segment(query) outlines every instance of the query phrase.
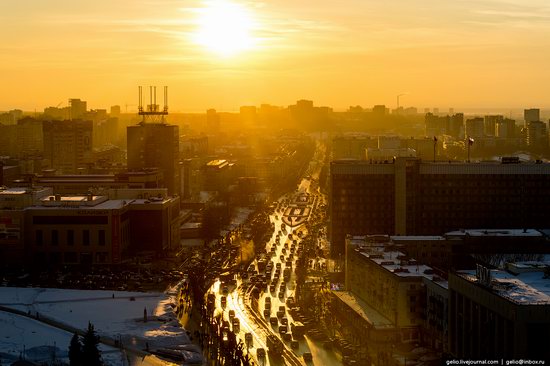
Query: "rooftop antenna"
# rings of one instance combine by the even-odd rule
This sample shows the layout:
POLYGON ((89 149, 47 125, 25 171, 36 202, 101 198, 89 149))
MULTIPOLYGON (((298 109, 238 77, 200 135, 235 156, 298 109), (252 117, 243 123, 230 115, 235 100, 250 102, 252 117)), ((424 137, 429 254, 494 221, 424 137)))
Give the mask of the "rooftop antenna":
POLYGON ((142 86, 138 86, 138 114, 142 116, 142 120, 139 124, 152 123, 165 123, 165 116, 168 115, 168 104, 167 106, 168 87, 164 85, 164 95, 163 106, 162 111, 157 103, 156 86, 149 86, 149 104, 144 107, 143 102, 143 90, 142 86))

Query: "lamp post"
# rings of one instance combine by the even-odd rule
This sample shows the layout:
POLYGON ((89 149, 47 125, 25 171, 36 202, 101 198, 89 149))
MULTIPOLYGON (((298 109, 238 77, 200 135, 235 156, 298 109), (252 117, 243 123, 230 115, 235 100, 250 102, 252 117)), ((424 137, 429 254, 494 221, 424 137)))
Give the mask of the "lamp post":
POLYGON ((467 162, 470 163, 470 150, 472 144, 473 146, 474 140, 474 139, 470 137, 468 137, 467 142, 467 162))
POLYGON ((433 161, 435 164, 436 157, 436 153, 437 141, 438 141, 436 136, 434 136, 433 139, 433 161))

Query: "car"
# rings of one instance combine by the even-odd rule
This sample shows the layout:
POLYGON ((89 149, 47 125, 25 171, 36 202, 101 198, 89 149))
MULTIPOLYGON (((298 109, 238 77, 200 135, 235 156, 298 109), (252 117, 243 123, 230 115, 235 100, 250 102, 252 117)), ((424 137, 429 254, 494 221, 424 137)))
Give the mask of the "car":
POLYGON ((276 289, 276 286, 273 284, 271 284, 269 290, 271 293, 274 293, 276 289))
POLYGON ((284 299, 285 294, 284 290, 280 290, 282 291, 279 291, 278 296, 279 299, 284 299))
POLYGON ((276 317, 270 317, 270 324, 273 326, 277 326, 278 324, 278 318, 276 317))
POLYGON ((251 345, 253 341, 253 338, 252 333, 248 332, 246 333, 245 334, 245 341, 247 345, 251 345))
POLYGON ((281 320, 281 324, 286 325, 288 325, 288 318, 286 317, 282 317, 281 320))
POLYGON ((312 354, 309 352, 305 352, 304 354, 303 352, 303 357, 304 361, 309 362, 311 362, 313 358, 312 359, 312 354))
POLYGON ((266 357, 266 353, 265 349, 261 348, 259 348, 256 350, 256 354, 258 358, 263 359, 266 357))
POLYGON ((293 340, 292 342, 291 340, 291 348, 294 349, 298 349, 299 347, 299 342, 297 340, 293 340))
POLYGON ((227 299, 226 296, 222 296, 220 301, 221 305, 224 308, 225 307, 227 303, 227 299))
POLYGON ((266 302, 264 305, 264 309, 269 310, 271 309, 271 303, 266 302))
POLYGON ((270 317, 271 313, 270 309, 265 309, 263 313, 264 317, 266 318, 270 317))
POLYGON ((230 319, 235 317, 235 311, 233 310, 229 310, 228 314, 230 319))
POLYGON ((267 304, 271 304, 271 298, 270 297, 266 297, 265 299, 265 303, 267 304))
POLYGON ((288 331, 288 327, 284 325, 280 325, 278 330, 280 331, 278 332, 282 334, 287 332, 288 331))
POLYGON ((225 295, 227 295, 229 291, 229 290, 227 286, 223 286, 222 289, 222 293, 225 295))
POLYGON ((284 341, 289 341, 289 343, 292 339, 292 334, 287 332, 282 334, 282 337, 284 341))
POLYGON ((238 333, 240 330, 240 320, 237 318, 233 318, 232 323, 232 328, 234 333, 238 333))
POLYGON ((285 305, 280 305, 278 309, 280 311, 285 312, 286 310, 286 309, 285 305))

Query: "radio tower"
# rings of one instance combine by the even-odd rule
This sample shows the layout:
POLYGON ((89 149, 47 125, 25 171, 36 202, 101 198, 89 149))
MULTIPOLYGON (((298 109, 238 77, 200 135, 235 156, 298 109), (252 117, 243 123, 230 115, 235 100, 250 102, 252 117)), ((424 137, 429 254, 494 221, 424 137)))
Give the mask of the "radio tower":
POLYGON ((167 101, 168 91, 168 87, 164 85, 164 96, 163 101, 164 105, 161 111, 157 103, 156 86, 149 86, 149 91, 150 101, 147 105, 145 110, 143 104, 143 93, 142 86, 139 86, 138 89, 139 100, 138 107, 138 114, 142 116, 142 120, 139 124, 154 123, 160 123, 164 124, 165 122, 164 116, 168 115, 168 108, 167 101))

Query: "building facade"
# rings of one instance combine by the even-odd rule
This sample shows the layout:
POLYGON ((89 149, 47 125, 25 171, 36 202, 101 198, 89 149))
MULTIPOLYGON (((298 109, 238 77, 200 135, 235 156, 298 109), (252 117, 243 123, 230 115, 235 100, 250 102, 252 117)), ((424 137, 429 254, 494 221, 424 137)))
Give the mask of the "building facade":
POLYGON ((446 232, 467 228, 544 228, 548 226, 547 213, 550 209, 550 164, 527 163, 431 163, 412 158, 399 158, 381 164, 364 161, 332 161, 330 168, 330 221, 331 255, 335 257, 344 254, 345 235, 385 234, 390 235, 441 235, 446 232))
POLYGON ((88 164, 92 162, 92 146, 93 126, 92 121, 76 120, 66 121, 43 121, 44 158, 49 162, 49 166, 61 174, 76 174, 79 168, 85 168, 88 164))
POLYGON ((544 274, 548 267, 528 264, 513 264, 515 274, 499 270, 491 270, 481 267, 476 271, 463 271, 449 274, 450 301, 449 322, 449 351, 454 357, 473 359, 515 359, 546 360, 550 359, 550 299, 548 291, 550 280, 544 274))
POLYGON ((161 123, 143 123, 139 125, 127 127, 127 136, 128 168, 130 171, 141 170, 148 168, 158 168, 162 169, 165 181, 163 182, 171 195, 175 194, 180 195, 179 142, 179 130, 178 126, 161 123))

